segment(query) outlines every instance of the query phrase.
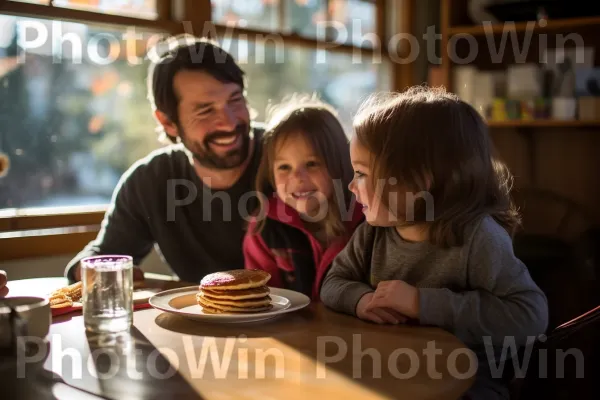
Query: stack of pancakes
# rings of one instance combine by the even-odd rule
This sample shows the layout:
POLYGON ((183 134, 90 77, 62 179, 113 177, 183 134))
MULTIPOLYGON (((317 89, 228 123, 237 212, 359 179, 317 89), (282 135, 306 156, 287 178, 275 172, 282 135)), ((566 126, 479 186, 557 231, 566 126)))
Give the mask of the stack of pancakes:
POLYGON ((266 285, 270 278, 270 274, 261 270, 233 270, 210 274, 205 276, 200 283, 200 292, 195 296, 198 303, 202 308, 204 312, 216 314, 221 313, 250 313, 270 310, 272 308, 271 299, 269 295, 269 289, 266 285))

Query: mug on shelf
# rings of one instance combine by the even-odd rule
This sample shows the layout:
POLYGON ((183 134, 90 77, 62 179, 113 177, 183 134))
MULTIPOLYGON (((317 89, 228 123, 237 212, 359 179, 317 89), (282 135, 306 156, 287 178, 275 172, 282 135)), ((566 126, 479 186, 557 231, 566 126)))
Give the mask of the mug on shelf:
POLYGON ((556 97, 552 99, 552 118, 558 120, 572 120, 576 119, 577 113, 577 99, 569 97, 556 97))

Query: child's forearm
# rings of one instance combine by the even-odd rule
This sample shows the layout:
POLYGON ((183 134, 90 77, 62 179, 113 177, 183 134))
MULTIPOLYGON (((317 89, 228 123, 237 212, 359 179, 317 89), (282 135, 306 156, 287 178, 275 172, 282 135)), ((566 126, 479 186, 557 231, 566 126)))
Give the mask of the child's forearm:
POLYGON ((336 311, 346 313, 352 315, 356 315, 356 307, 361 297, 374 290, 370 286, 362 282, 347 279, 332 271, 333 273, 328 274, 323 283, 320 296, 323 303, 330 308, 336 311))
POLYGON ((534 290, 527 290, 515 293, 505 297, 498 297, 488 291, 478 290, 456 293, 446 289, 420 288, 419 293, 420 313, 419 317, 422 324, 435 325, 451 331, 467 344, 480 344, 485 343, 483 338, 488 337, 494 345, 503 345, 505 338, 514 339, 517 345, 524 345, 527 341, 527 337, 539 335, 547 329, 548 317, 546 298, 539 292, 534 290))
POLYGON ((322 302, 327 306, 334 310, 352 315, 356 315, 356 306, 361 297, 365 294, 374 290, 367 282, 369 266, 364 256, 367 243, 368 225, 364 224, 358 228, 345 248, 338 254, 326 276, 321 287, 320 296, 322 302))

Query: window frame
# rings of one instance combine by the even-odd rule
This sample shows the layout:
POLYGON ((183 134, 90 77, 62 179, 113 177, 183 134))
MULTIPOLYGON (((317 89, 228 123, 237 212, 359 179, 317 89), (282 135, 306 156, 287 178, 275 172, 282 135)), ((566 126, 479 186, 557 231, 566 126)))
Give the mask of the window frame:
POLYGON ((98 12, 79 9, 75 9, 53 6, 52 2, 48 5, 7 0, 0 0, 0 14, 49 19, 58 19, 66 21, 70 21, 90 23, 101 25, 124 26, 133 26, 168 32, 176 32, 180 24, 170 18, 170 8, 171 0, 157 0, 157 8, 158 18, 154 20, 98 12))
POLYGON ((98 206, 58 207, 51 207, 52 213, 48 213, 48 208, 34 208, 8 209, 0 210, 0 234, 17 231, 35 230, 57 228, 62 228, 100 224, 107 209, 107 205, 100 205, 98 206))
MULTIPOLYGON (((364 57, 379 51, 384 59, 390 60, 387 48, 360 46, 348 43, 341 44, 330 40, 322 40, 279 31, 268 31, 228 26, 212 22, 211 0, 157 0, 157 19, 153 20, 75 9, 39 4, 18 2, 9 0, 0 0, 0 14, 87 23, 112 27, 126 27, 133 26, 151 31, 162 32, 174 35, 189 32, 198 35, 206 34, 216 39, 221 35, 228 34, 234 39, 243 35, 247 38, 261 34, 265 35, 276 34, 281 37, 285 45, 316 49, 326 49, 333 52, 351 52, 360 51, 364 57)), ((108 205, 63 208, 25 209, 0 210, 0 261, 76 253, 96 237, 108 205)), ((395 18, 399 23, 398 31, 412 33, 412 19, 414 0, 370 0, 376 5, 376 31, 381 43, 386 43, 391 32, 388 22, 395 18), (385 13, 391 8, 392 2, 397 2, 394 6, 396 15, 390 16, 385 13)), ((392 90, 401 90, 412 84, 412 73, 410 65, 391 62, 392 90)), ((285 10, 281 6, 279 16, 280 23, 283 19, 285 10)))

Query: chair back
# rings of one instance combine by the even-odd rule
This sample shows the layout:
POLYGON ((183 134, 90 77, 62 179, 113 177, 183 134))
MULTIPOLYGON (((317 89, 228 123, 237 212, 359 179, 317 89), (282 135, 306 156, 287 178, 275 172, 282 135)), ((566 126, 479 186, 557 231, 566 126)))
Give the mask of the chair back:
POLYGON ((541 335, 535 343, 532 349, 526 349, 518 356, 521 364, 526 357, 529 350, 529 362, 525 377, 521 378, 515 378, 511 384, 511 398, 525 400, 542 398, 547 399, 600 399, 600 383, 597 378, 600 374, 600 305, 579 316, 560 325, 551 331, 549 335, 541 335))

